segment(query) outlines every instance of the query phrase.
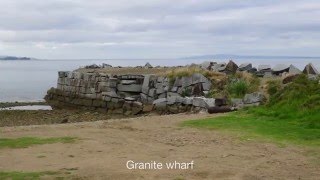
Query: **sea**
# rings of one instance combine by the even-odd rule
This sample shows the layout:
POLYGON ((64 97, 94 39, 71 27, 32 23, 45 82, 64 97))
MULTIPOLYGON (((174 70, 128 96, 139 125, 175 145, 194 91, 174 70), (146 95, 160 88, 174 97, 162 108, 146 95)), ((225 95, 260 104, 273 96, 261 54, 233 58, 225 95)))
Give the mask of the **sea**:
MULTIPOLYGON (((83 67, 87 65, 95 64, 99 65, 103 63, 110 64, 113 66, 142 66, 148 62, 154 66, 160 65, 161 66, 173 66, 190 64, 195 63, 199 64, 200 63, 208 60, 218 62, 228 62, 229 59, 174 59, 129 59, 103 60, 99 59, 91 60, 93 59, 87 60, 83 59, 79 60, 63 60, 26 60, 22 61, 18 60, 0 60, 0 102, 31 102, 42 101, 48 89, 52 87, 56 87, 58 74, 58 71, 71 71, 80 67, 83 67)), ((261 64, 268 64, 272 66, 279 64, 292 64, 301 69, 302 70, 305 65, 312 62, 319 71, 320 69, 320 58, 277 58, 244 58, 234 59, 232 60, 238 64, 249 62, 253 64, 253 66, 257 66, 261 64)))

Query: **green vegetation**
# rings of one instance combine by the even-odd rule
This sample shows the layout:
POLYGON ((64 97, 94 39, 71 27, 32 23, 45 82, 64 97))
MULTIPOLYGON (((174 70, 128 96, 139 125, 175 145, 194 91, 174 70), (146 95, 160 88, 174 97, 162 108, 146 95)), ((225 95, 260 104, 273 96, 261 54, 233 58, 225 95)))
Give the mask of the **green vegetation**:
POLYGON ((48 175, 55 175, 58 173, 49 171, 41 172, 18 172, 14 171, 16 172, 0 172, 0 179, 5 180, 9 179, 12 180, 24 180, 26 179, 31 180, 35 180, 40 179, 40 177, 48 175))
POLYGON ((76 138, 72 137, 68 137, 50 138, 46 138, 28 137, 21 137, 23 138, 12 139, 4 138, 0 138, 0 149, 3 148, 26 148, 33 145, 51 144, 54 143, 71 143, 75 142, 76 138))
POLYGON ((244 97, 244 95, 248 93, 252 93, 258 91, 260 84, 260 79, 254 75, 251 74, 246 72, 237 72, 236 74, 230 77, 226 84, 225 89, 227 93, 228 96, 234 98, 240 98, 244 97))
POLYGON ((248 92, 249 86, 246 81, 245 81, 241 79, 237 79, 232 81, 227 85, 227 90, 232 97, 242 98, 240 97, 242 97, 248 92))
POLYGON ((270 101, 266 106, 255 107, 230 114, 226 116, 201 120, 196 120, 184 122, 184 126, 198 127, 219 129, 237 132, 245 136, 256 137, 260 137, 278 142, 286 142, 305 145, 320 146, 320 85, 318 81, 308 80, 307 76, 301 75, 293 82, 283 88, 276 91, 271 91, 270 101))
POLYGON ((273 95, 277 93, 281 88, 281 81, 279 80, 271 80, 267 82, 268 88, 267 90, 268 94, 272 96, 273 95))

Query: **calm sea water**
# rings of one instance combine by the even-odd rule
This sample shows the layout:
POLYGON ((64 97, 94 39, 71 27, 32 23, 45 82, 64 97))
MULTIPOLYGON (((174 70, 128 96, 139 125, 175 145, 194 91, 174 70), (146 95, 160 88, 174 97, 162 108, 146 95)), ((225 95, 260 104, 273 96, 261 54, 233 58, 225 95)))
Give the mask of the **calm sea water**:
MULTIPOLYGON (((204 60, 185 60, 181 59, 175 60, 169 59, 171 60, 42 60, 20 61, 0 61, 0 102, 27 101, 41 101, 50 87, 55 87, 57 82, 57 71, 70 71, 83 66, 95 63, 96 64, 108 63, 114 66, 132 66, 143 65, 148 62, 155 66, 158 65, 166 66, 173 65, 182 65, 194 63, 200 63, 204 60)), ((276 64, 293 64, 302 69, 307 63, 312 62, 320 70, 320 59, 245 59, 233 60, 237 63, 250 62, 254 65, 265 64, 275 65, 276 64)))

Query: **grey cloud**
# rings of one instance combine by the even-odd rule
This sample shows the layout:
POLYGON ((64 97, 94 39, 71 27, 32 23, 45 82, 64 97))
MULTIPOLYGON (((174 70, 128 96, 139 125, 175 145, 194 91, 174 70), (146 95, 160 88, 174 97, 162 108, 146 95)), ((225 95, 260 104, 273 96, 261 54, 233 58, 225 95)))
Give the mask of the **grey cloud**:
POLYGON ((304 55, 317 55, 319 47, 320 25, 320 8, 320 3, 315 0, 300 1, 296 0, 285 0, 281 1, 273 0, 258 1, 254 0, 235 1, 211 0, 141 0, 137 1, 121 0, 116 1, 86 0, 71 1, 67 0, 48 0, 44 1, 32 0, 12 0, 8 1, 1 1, 0 6, 4 8, 0 12, 0 53, 11 50, 16 46, 16 54, 25 53, 26 49, 35 56, 45 57, 45 53, 58 58, 70 57, 70 51, 75 52, 86 50, 82 56, 102 57, 111 54, 115 57, 124 57, 123 51, 128 52, 128 56, 169 57, 184 56, 196 54, 230 53, 241 54, 250 52, 266 54, 294 54, 298 52, 295 48, 300 48, 299 54, 308 48, 307 52, 312 54, 300 54, 304 55), (292 50, 287 48, 290 43, 292 50))

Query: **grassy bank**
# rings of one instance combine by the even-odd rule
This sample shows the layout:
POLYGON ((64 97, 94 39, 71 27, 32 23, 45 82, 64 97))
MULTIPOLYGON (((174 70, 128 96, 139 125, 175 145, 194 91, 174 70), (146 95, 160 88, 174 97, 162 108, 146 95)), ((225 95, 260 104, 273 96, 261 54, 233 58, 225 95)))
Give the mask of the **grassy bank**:
POLYGON ((255 137, 259 137, 278 142, 299 144, 303 145, 320 146, 320 86, 318 81, 309 80, 303 75, 299 77, 292 83, 282 88, 277 89, 271 96, 270 101, 267 105, 240 111, 221 117, 210 119, 188 121, 183 124, 185 126, 218 129, 236 132, 244 136, 255 137))
POLYGON ((14 139, 4 138, 0 138, 0 149, 3 148, 26 148, 30 146, 37 145, 47 144, 58 143, 71 143, 75 142, 76 138, 72 137, 65 137, 51 138, 47 138, 29 137, 23 137, 21 138, 14 139))

